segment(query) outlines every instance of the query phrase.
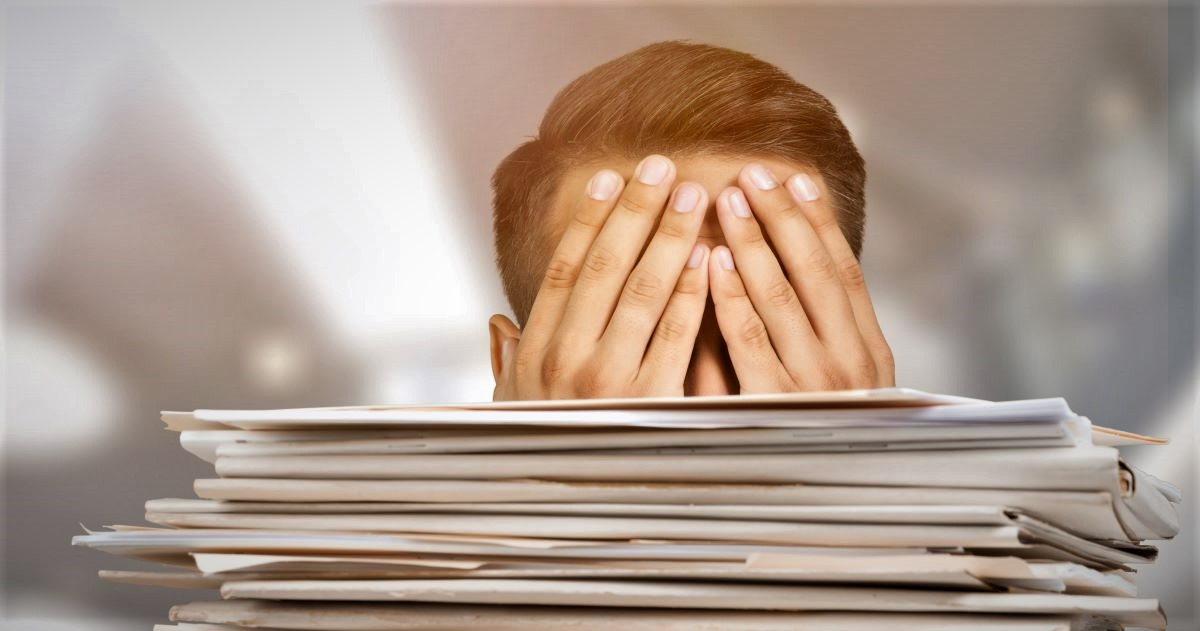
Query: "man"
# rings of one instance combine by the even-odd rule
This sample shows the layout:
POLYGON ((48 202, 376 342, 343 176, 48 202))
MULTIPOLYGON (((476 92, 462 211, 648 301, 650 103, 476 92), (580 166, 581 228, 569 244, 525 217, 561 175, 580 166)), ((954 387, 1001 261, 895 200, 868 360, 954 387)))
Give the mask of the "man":
POLYGON ((864 163, 831 103, 774 66, 734 50, 682 42, 664 42, 647 46, 592 69, 562 90, 549 106, 536 138, 521 145, 501 162, 492 178, 497 261, 517 322, 497 314, 489 320, 496 400, 727 394, 894 386, 894 362, 878 323, 859 268, 864 219, 864 163))

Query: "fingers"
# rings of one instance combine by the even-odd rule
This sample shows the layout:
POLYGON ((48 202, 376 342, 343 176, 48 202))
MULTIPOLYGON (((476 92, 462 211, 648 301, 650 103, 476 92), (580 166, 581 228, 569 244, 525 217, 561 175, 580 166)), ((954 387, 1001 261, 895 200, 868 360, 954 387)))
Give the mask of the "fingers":
POLYGON ((732 252, 726 246, 717 246, 709 257, 710 290, 718 323, 743 393, 787 391, 793 389, 782 385, 791 383, 790 377, 778 358, 768 334, 767 328, 751 301, 741 276, 736 268, 732 252))
POLYGON ((662 155, 650 155, 641 162, 587 253, 564 311, 559 335, 593 342, 599 339, 607 325, 627 280, 665 206, 675 175, 675 165, 662 155))
POLYGON ((828 345, 842 349, 860 343, 860 337, 848 297, 838 277, 832 258, 788 189, 782 187, 770 169, 759 163, 750 163, 739 173, 739 183, 745 191, 754 213, 776 245, 779 258, 812 321, 812 325, 819 338, 828 345))
POLYGON ((785 184, 831 256, 840 281, 849 299, 859 331, 876 364, 878 375, 877 387, 895 386, 895 372, 892 352, 883 334, 868 291, 860 264, 839 225, 833 204, 821 201, 819 188, 808 174, 798 173, 790 177, 785 184))
POLYGON ((602 349, 610 361, 633 362, 638 365, 673 293, 679 290, 678 280, 694 252, 696 241, 708 204, 707 192, 698 184, 686 182, 678 186, 661 217, 658 227, 645 251, 625 282, 618 302, 600 342, 602 349))
POLYGON ((605 169, 595 173, 576 200, 572 217, 552 256, 526 323, 522 346, 528 351, 540 352, 558 326, 587 254, 597 236, 600 232, 625 185, 624 179, 616 171, 605 169))
POLYGON ((694 245, 661 317, 657 321, 653 335, 639 371, 638 379, 646 383, 652 391, 666 391, 677 386, 681 391, 704 314, 708 296, 709 274, 707 267, 710 250, 705 244, 694 245))
POLYGON ((754 218, 745 196, 738 187, 727 187, 717 199, 717 215, 733 258, 737 262, 738 276, 752 304, 765 326, 784 366, 794 373, 800 372, 812 354, 821 350, 819 342, 809 322, 809 318, 790 281, 783 272, 776 254, 768 243, 758 223, 754 218))

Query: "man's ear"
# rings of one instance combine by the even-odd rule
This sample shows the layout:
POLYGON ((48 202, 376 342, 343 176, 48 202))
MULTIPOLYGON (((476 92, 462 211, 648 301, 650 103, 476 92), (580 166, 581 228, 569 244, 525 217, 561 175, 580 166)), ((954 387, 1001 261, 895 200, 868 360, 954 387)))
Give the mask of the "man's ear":
POLYGON ((495 381, 499 384, 503 373, 515 352, 522 333, 512 320, 502 314, 494 314, 489 320, 490 350, 492 371, 495 381))

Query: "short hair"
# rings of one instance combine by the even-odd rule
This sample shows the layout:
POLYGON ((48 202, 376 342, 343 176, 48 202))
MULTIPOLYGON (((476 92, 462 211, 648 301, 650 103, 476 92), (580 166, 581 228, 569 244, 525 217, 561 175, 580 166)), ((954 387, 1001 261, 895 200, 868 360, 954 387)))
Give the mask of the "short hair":
POLYGON ((773 65, 751 55, 726 48, 680 41, 652 43, 594 68, 571 82, 555 96, 543 117, 536 136, 517 147, 501 161, 491 178, 496 259, 506 295, 520 326, 526 322, 554 248, 550 205, 564 173, 572 167, 602 164, 605 159, 638 159, 650 154, 776 157, 819 171, 832 198, 838 222, 857 258, 861 253, 865 219, 864 205, 865 165, 848 132, 830 101, 773 65))

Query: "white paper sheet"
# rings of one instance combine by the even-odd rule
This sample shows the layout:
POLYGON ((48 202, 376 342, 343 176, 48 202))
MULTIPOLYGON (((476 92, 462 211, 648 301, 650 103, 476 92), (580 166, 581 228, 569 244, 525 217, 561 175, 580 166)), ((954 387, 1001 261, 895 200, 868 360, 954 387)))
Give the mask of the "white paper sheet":
POLYGON ((415 502, 438 503, 486 502, 598 503, 799 506, 986 504, 1018 508, 1089 537, 1107 539, 1140 539, 1155 537, 1145 531, 1127 531, 1114 512, 1114 503, 1121 501, 1109 492, 1090 492, 862 486, 713 484, 701 483, 621 483, 520 480, 465 481, 459 480, 304 480, 300 479, 196 479, 195 491, 202 498, 239 501, 315 502, 415 502))
MULTIPOLYGON (((403 407, 318 408, 283 410, 195 410, 194 420, 248 429, 290 429, 381 427, 395 428, 412 427, 545 426, 586 427, 728 428, 735 427, 854 427, 933 423, 1010 422, 1057 422, 1079 419, 1061 398, 925 406, 877 407, 829 406, 829 402, 804 408, 760 407, 726 408, 707 406, 684 397, 678 406, 654 408, 593 408, 584 403, 551 407, 481 405, 476 408, 423 406, 403 407)), ((646 400, 630 399, 630 404, 644 404, 646 400)))
POLYGON ((770 484, 788 483, 877 486, 900 486, 1077 491, 1118 491, 1120 481, 1118 453, 1113 447, 1078 447, 1074 448, 998 449, 971 451, 935 451, 878 452, 867 457, 851 453, 731 455, 617 455, 503 454, 371 456, 308 456, 218 457, 215 469, 222 478, 359 479, 443 479, 466 480, 525 479, 621 482, 696 482, 770 484))
POLYGON ((807 611, 838 610, 913 612, 1040 614, 1084 614, 1109 616, 1129 626, 1165 629, 1166 621, 1155 599, 1054 594, 988 593, 841 587, 821 587, 699 582, 640 582, 564 580, 448 579, 400 581, 328 581, 226 582, 221 590, 222 597, 288 600, 375 601, 406 601, 475 604, 697 608, 807 611))
POLYGON ((742 519, 838 523, 896 523, 919 524, 998 525, 1008 523, 1007 508, 987 505, 860 505, 836 506, 649 504, 525 503, 458 503, 352 502, 330 503, 238 502, 190 499, 159 499, 146 502, 146 513, 179 514, 183 513, 232 514, 248 513, 316 515, 343 514, 391 514, 400 515, 416 513, 457 514, 491 514, 674 517, 726 519, 742 519))
MULTIPOLYGON (((488 631, 547 631, 567 628, 577 631, 800 631, 1012 631, 1083 631, 1089 616, 1059 615, 1010 616, 978 614, 942 613, 759 612, 727 610, 598 608, 594 607, 543 607, 448 605, 413 603, 313 603, 238 600, 190 603, 172 608, 172 620, 202 622, 236 622, 257 628, 271 624, 288 629, 304 631, 458 631, 477 628, 480 620, 488 620, 488 631)), ((1109 626, 1088 626, 1087 631, 1108 631, 1109 626)))
POLYGON ((624 450, 688 450, 696 452, 722 450, 730 453, 760 451, 766 448, 794 451, 874 451, 931 448, 984 448, 1009 446, 1018 441, 1034 446, 1073 446, 1077 440, 1068 429, 1057 423, 982 423, 968 425, 925 425, 908 427, 752 429, 603 431, 581 432, 542 431, 538 433, 494 432, 482 436, 439 435, 439 430, 411 430, 422 435, 408 438, 393 435, 393 431, 379 431, 380 436, 371 436, 372 430, 338 432, 333 430, 283 431, 183 432, 181 445, 212 463, 217 455, 230 456, 432 454, 624 450))

